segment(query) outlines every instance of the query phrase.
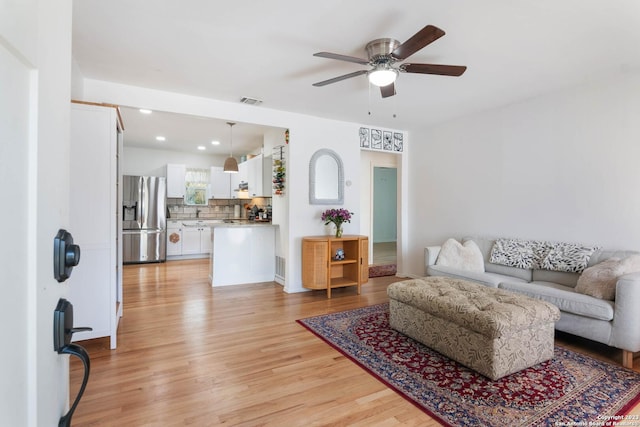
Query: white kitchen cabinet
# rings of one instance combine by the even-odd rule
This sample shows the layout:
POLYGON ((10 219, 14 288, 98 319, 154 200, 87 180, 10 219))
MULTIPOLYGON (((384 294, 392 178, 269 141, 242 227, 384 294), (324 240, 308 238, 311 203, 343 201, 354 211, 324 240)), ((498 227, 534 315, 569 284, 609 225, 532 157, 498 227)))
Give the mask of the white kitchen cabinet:
POLYGON ((185 191, 185 187, 186 165, 182 164, 167 164, 166 169, 166 177, 167 193, 167 197, 172 198, 184 198, 185 191))
POLYGON ((179 220, 167 220, 167 237, 166 256, 178 256, 182 255, 182 222, 179 220))
POLYGON ((75 267, 68 281, 69 287, 68 299, 74 305, 74 325, 92 327, 94 330, 74 333, 73 340, 82 340, 110 336, 110 347, 115 350, 117 327, 123 309, 121 277, 122 258, 118 246, 118 232, 121 221, 121 180, 118 169, 118 148, 122 140, 122 126, 116 106, 100 106, 72 102, 70 118, 70 202, 68 231, 72 233, 75 243, 81 247, 81 256, 79 265, 75 267))
POLYGON ((211 235, 212 231, 210 227, 206 226, 201 229, 200 238, 201 251, 206 254, 210 254, 212 247, 211 235))
POLYGON ((210 167, 210 197, 217 199, 228 199, 233 198, 231 186, 231 176, 236 174, 228 173, 223 171, 223 167, 210 167))
POLYGON ((247 165, 247 172, 248 192, 250 197, 262 196, 263 190, 262 162, 262 153, 246 161, 247 165))
POLYGON ((182 229, 182 255, 197 255, 210 253, 211 242, 210 241, 211 232, 209 226, 205 225, 200 226, 184 226, 182 229))
POLYGON ((242 163, 244 171, 245 181, 248 182, 248 197, 271 197, 272 195, 271 187, 272 173, 271 157, 265 157, 261 154, 260 154, 242 163))
MULTIPOLYGON (((240 184, 241 179, 241 175, 238 173, 230 173, 230 186, 230 194, 231 198, 242 198, 239 193, 238 189, 240 184)), ((240 165, 239 168, 240 170, 240 165)))
POLYGON ((188 255, 199 254, 201 253, 200 234, 200 229, 195 227, 184 227, 182 233, 182 255, 188 255))
MULTIPOLYGON (((238 172, 235 177, 231 177, 235 184, 235 188, 232 183, 232 189, 234 190, 238 189, 241 183, 247 183, 248 179, 248 160, 238 164, 238 172)), ((233 191, 237 198, 248 198, 249 196, 247 191, 233 191)))

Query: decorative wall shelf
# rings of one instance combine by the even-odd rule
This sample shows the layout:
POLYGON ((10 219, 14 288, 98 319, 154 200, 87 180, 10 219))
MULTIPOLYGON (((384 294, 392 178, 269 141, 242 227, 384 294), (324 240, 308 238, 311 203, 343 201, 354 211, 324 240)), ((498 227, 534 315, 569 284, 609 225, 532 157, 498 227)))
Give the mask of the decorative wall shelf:
POLYGON ((284 195, 285 186, 286 168, 285 147, 282 145, 273 148, 272 154, 273 172, 273 194, 281 196, 284 195))

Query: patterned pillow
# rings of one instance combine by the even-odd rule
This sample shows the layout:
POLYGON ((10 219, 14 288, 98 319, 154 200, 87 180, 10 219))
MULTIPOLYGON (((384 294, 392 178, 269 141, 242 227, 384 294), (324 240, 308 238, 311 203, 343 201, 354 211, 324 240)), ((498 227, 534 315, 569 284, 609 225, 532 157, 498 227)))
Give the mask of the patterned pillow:
POLYGON ((587 266, 591 255, 600 247, 592 247, 575 244, 558 242, 554 243, 548 242, 546 254, 541 263, 540 268, 548 270, 581 273, 587 266))
POLYGON ((495 242, 491 252, 490 261, 491 263, 504 265, 526 269, 532 269, 539 268, 540 261, 545 247, 545 243, 541 241, 514 239, 497 239, 495 242))

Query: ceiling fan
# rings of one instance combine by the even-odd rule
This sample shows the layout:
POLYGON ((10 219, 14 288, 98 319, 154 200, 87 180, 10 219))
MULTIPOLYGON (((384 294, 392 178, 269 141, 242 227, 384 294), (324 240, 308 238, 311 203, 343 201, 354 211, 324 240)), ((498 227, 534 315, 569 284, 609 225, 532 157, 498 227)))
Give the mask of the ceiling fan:
POLYGON ((402 44, 394 39, 386 38, 376 39, 368 43, 365 48, 368 55, 368 60, 350 56, 326 52, 317 52, 314 56, 344 61, 371 66, 371 70, 361 70, 312 84, 319 87, 362 75, 367 74, 370 83, 380 87, 382 98, 390 97, 396 94, 395 81, 400 72, 424 74, 432 74, 448 76, 459 76, 463 74, 467 67, 463 66, 432 64, 404 63, 396 65, 399 61, 403 61, 419 50, 445 35, 444 31, 432 25, 427 25, 402 44))

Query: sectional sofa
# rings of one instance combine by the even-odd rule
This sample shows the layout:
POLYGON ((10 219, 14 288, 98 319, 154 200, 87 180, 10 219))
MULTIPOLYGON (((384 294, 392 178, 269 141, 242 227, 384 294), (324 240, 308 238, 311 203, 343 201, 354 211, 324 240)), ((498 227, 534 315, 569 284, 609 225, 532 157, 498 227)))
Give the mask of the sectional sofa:
POLYGON ((631 368, 633 364, 633 352, 640 351, 640 252, 621 250, 617 251, 566 243, 554 243, 516 239, 496 239, 471 237, 458 241, 450 239, 440 246, 425 247, 425 267, 427 276, 443 276, 469 280, 491 287, 500 288, 550 302, 560 309, 561 317, 554 327, 558 330, 606 344, 623 350, 623 366, 631 368))

